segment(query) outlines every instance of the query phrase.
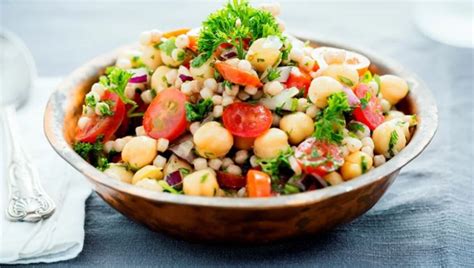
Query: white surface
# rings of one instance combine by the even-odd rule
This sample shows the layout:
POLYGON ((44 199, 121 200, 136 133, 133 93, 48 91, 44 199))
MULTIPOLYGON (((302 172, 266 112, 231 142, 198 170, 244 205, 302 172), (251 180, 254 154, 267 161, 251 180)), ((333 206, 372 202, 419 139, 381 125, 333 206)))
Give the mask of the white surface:
MULTIPOLYGON (((44 135, 43 128, 43 113, 49 96, 60 80, 56 78, 39 78, 32 90, 32 95, 24 107, 18 111, 18 120, 21 133, 21 138, 24 148, 28 153, 32 161, 38 168, 42 185, 55 202, 57 206, 55 213, 48 219, 37 223, 15 222, 15 223, 7 221, 4 212, 7 205, 8 195, 6 161, 5 152, 3 152, 0 161, 1 176, 0 183, 0 264, 22 263, 53 262, 74 258, 82 251, 84 240, 85 201, 91 192, 90 186, 82 176, 54 152, 44 135)), ((3 128, 0 138, 2 142, 1 149, 6 148, 3 128)))

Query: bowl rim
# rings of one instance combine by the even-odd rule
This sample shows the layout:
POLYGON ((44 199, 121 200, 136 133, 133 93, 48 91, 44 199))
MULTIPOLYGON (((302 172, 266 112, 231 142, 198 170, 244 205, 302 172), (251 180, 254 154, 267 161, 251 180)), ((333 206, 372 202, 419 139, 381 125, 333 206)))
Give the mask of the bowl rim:
POLYGON ((435 100, 427 86, 418 76, 404 68, 391 58, 377 54, 369 49, 362 49, 356 46, 346 45, 340 41, 325 38, 317 35, 300 33, 296 35, 299 39, 308 40, 313 43, 343 48, 358 52, 368 57, 372 61, 385 66, 391 73, 402 77, 410 82, 411 86, 409 94, 417 110, 418 126, 408 145, 398 154, 382 165, 356 178, 337 185, 318 190, 288 195, 264 198, 203 197, 199 196, 178 195, 167 193, 158 193, 110 178, 91 165, 75 153, 64 137, 64 119, 66 107, 60 102, 67 100, 67 96, 75 90, 74 81, 88 79, 84 75, 88 70, 102 68, 105 62, 113 63, 119 50, 114 51, 97 57, 75 70, 60 83, 50 97, 47 104, 44 116, 44 129, 47 139, 56 152, 82 174, 94 182, 123 193, 156 202, 205 207, 243 209, 262 209, 295 206, 314 203, 364 187, 398 171, 414 159, 426 148, 433 138, 437 130, 438 124, 438 111, 435 100))

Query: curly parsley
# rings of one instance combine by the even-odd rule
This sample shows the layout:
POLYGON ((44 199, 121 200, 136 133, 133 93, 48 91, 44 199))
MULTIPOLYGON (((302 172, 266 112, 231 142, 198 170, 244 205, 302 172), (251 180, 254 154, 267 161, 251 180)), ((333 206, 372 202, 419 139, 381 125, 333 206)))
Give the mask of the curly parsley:
POLYGON ((133 105, 132 107, 128 112, 129 116, 138 106, 136 102, 129 98, 125 94, 125 89, 127 85, 129 80, 134 74, 123 69, 116 67, 110 67, 106 69, 106 76, 100 76, 99 82, 111 92, 116 93, 124 103, 133 105))
POLYGON ((109 165, 108 160, 104 153, 103 148, 103 144, 99 138, 95 143, 82 142, 77 142, 73 145, 73 149, 84 159, 102 171, 106 169, 109 165))
POLYGON ((212 100, 208 98, 208 99, 201 100, 197 103, 196 104, 188 103, 185 104, 186 117, 188 122, 200 121, 206 117, 208 113, 212 110, 213 104, 212 100))
POLYGON ((352 111, 346 96, 344 92, 339 92, 331 95, 328 99, 328 105, 320 115, 315 124, 315 130, 313 135, 316 139, 326 141, 332 143, 340 144, 343 139, 343 131, 345 124, 344 112, 352 111))
POLYGON ((267 173, 271 176, 272 180, 277 180, 279 177, 280 171, 284 168, 291 168, 289 161, 289 157, 293 155, 294 153, 293 151, 290 147, 288 150, 280 152, 280 153, 277 157, 270 159, 258 159, 257 162, 261 167, 263 172, 267 173))
POLYGON ((232 0, 225 7, 213 13, 203 22, 198 43, 199 56, 192 61, 192 67, 198 67, 205 63, 212 55, 219 45, 223 43, 230 43, 236 48, 238 57, 242 60, 245 56, 244 45, 246 39, 254 40, 272 35, 278 36, 283 40, 276 19, 272 16, 270 12, 257 9, 250 6, 247 0, 232 0))

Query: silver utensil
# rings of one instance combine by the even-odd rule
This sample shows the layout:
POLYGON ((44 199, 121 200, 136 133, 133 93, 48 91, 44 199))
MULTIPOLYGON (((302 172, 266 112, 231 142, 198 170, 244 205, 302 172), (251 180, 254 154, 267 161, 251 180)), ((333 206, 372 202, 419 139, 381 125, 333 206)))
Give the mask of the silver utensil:
POLYGON ((11 33, 4 30, 0 30, 0 82, 1 88, 0 109, 3 119, 3 127, 6 134, 6 146, 9 150, 8 175, 9 198, 6 213, 7 218, 12 221, 22 221, 35 222, 51 216, 55 209, 54 201, 49 197, 40 184, 37 169, 32 165, 31 161, 21 146, 16 116, 16 109, 22 106, 26 101, 36 73, 32 56, 21 40, 11 33))

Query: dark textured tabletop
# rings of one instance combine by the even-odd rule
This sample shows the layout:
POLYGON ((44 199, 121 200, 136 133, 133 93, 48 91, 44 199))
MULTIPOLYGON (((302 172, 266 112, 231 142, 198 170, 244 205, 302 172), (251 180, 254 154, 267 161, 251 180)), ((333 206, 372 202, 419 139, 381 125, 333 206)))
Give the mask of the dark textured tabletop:
MULTIPOLYGON (((342 2, 313 3, 308 1, 287 1, 282 3, 282 16, 290 31, 322 36, 369 48, 395 59, 422 77, 434 93, 439 107, 440 122, 438 132, 433 142, 421 156, 404 168, 395 182, 373 209, 353 222, 339 227, 328 233, 302 239, 259 246, 225 245, 208 245, 183 241, 158 233, 154 233, 126 218, 109 207, 94 193, 86 203, 85 242, 83 251, 76 259, 52 265, 142 266, 254 266, 258 265, 301 266, 474 266, 473 171, 473 145, 472 140, 474 121, 473 50, 450 47, 431 40, 418 31, 413 22, 412 6, 408 3, 342 2)), ((142 30, 156 28, 165 30, 185 26, 196 26, 212 10, 220 6, 208 1, 143 2, 49 1, 9 1, 1 0, 1 24, 19 35, 30 48, 37 62, 40 76, 63 76, 92 57, 126 43, 135 41, 142 30)))

